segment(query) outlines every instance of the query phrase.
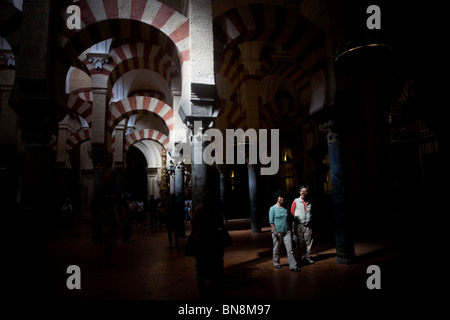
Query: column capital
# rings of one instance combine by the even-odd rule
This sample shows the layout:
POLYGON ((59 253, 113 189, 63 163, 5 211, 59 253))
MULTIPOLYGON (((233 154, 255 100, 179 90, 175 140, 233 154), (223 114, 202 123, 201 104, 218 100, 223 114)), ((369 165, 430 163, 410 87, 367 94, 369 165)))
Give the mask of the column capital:
POLYGON ((261 49, 264 43, 265 42, 259 41, 248 41, 250 42, 245 42, 238 45, 240 52, 241 52, 242 62, 243 65, 250 75, 255 76, 259 70, 262 64, 259 58, 260 58, 261 49))
POLYGON ((111 57, 112 56, 106 53, 90 52, 86 54, 89 59, 89 62, 93 64, 95 68, 95 69, 99 70, 98 69, 102 70, 103 69, 103 65, 109 62, 109 60, 111 57))
POLYGON ((229 166, 226 164, 215 164, 216 168, 221 176, 225 175, 227 171, 229 166))
POLYGON ((99 170, 102 171, 107 169, 111 167, 112 165, 113 159, 113 155, 112 153, 107 151, 106 148, 105 144, 101 143, 91 143, 91 150, 88 151, 88 156, 92 159, 95 170, 99 170))
POLYGON ((175 166, 175 170, 182 170, 184 173, 184 167, 185 169, 184 163, 181 161, 180 161, 176 163, 175 166))
POLYGON ((179 114, 183 122, 192 121, 198 119, 215 119, 218 115, 220 107, 217 101, 219 101, 215 84, 204 83, 196 82, 192 82, 189 84, 190 88, 190 97, 181 102, 179 110, 179 114))
POLYGON ((246 162, 247 168, 252 169, 258 169, 260 165, 259 163, 257 164, 253 163, 249 163, 248 159, 247 157, 246 162))
POLYGON ((343 132, 335 125, 335 121, 333 120, 328 120, 327 122, 320 124, 319 125, 319 130, 325 132, 327 135, 327 140, 328 144, 333 143, 342 142, 343 136, 343 132))
POLYGON ((201 135, 203 136, 205 131, 209 128, 212 128, 214 124, 214 119, 210 117, 200 117, 190 116, 186 118, 186 125, 190 131, 191 132, 191 136, 194 137, 201 135), (200 126, 199 124, 200 121, 200 126))
POLYGON ((13 69, 15 66, 15 57, 13 51, 8 49, 0 49, 0 64, 6 63, 7 68, 13 69))
POLYGON ((107 91, 107 88, 101 87, 92 87, 92 92, 94 95, 97 94, 102 95, 106 95, 107 91))
POLYGON ((219 108, 216 102, 218 101, 217 96, 217 92, 215 84, 191 82, 191 92, 190 96, 191 108, 191 113, 187 116, 202 118, 216 118, 218 114, 219 108))

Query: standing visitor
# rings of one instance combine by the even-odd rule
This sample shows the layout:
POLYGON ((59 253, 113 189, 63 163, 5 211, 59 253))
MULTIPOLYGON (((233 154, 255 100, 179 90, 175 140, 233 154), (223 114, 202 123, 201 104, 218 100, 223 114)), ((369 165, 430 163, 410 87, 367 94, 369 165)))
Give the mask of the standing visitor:
POLYGON ((287 210, 283 206, 285 196, 283 192, 279 191, 275 193, 276 202, 269 210, 269 223, 271 227, 273 246, 273 263, 276 268, 281 268, 280 261, 280 255, 281 243, 283 242, 285 246, 288 257, 289 266, 291 271, 299 272, 300 270, 297 265, 297 264, 292 247, 292 242, 291 231, 287 222, 288 216, 287 210))
POLYGON ((299 262, 301 261, 305 264, 313 264, 314 262, 311 258, 311 249, 313 241, 312 235, 311 222, 311 209, 312 205, 308 200, 308 193, 309 189, 308 186, 300 186, 300 197, 294 200, 291 206, 291 213, 294 217, 294 231, 298 238, 298 249, 297 258, 299 262))

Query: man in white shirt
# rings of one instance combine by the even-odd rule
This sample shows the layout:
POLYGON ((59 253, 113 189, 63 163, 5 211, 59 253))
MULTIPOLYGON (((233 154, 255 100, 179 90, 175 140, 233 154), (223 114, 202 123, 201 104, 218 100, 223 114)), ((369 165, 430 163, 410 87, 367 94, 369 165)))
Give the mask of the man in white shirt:
POLYGON ((297 258, 300 262, 303 257, 304 262, 308 264, 313 264, 314 262, 311 258, 311 249, 313 240, 312 237, 312 231, 310 226, 311 220, 311 203, 307 200, 308 190, 308 186, 302 186, 300 189, 300 197, 294 200, 291 206, 291 214, 295 216, 294 231, 298 238, 298 249, 297 258))

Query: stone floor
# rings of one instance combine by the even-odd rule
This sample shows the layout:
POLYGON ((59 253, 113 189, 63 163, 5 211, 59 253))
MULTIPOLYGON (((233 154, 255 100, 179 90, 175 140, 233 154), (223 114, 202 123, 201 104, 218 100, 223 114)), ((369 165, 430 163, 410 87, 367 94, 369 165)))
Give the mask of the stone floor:
MULTIPOLYGON (((356 260, 353 265, 340 265, 336 263, 336 253, 334 243, 326 237, 319 238, 313 245, 313 257, 316 264, 303 266, 300 273, 290 271, 287 262, 287 257, 284 250, 281 257, 282 269, 275 269, 272 262, 270 228, 265 223, 261 233, 251 233, 249 220, 234 220, 229 222, 233 244, 226 249, 224 258, 225 276, 216 295, 200 296, 198 292, 195 277, 195 263, 193 257, 184 257, 185 238, 180 238, 180 246, 175 249, 167 249, 168 243, 167 232, 164 227, 152 229, 147 226, 140 227, 134 225, 130 243, 117 242, 113 256, 114 268, 105 269, 103 263, 103 244, 91 242, 91 225, 87 222, 76 224, 73 235, 52 234, 49 240, 48 247, 47 281, 49 298, 60 300, 85 299, 104 300, 195 300, 199 301, 292 300, 354 299, 393 298, 415 294, 408 267, 411 260, 402 248, 401 244, 368 239, 355 242, 356 260), (69 276, 66 272, 69 265, 78 265, 81 271, 81 290, 69 290, 66 285, 66 281, 69 276), (380 266, 381 289, 368 290, 366 283, 369 276, 366 269, 371 265, 380 266)), ((190 231, 190 225, 186 224, 186 237, 190 231)))

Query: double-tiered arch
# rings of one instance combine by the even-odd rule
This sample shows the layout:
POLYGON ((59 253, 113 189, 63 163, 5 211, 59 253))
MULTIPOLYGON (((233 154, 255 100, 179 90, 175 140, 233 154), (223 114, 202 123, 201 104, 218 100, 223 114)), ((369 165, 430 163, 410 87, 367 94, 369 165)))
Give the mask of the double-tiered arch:
MULTIPOLYGON (((281 6, 266 4, 253 4, 234 7, 214 18, 214 32, 217 51, 216 56, 216 71, 220 79, 228 79, 222 84, 231 88, 222 91, 230 93, 220 97, 222 106, 220 114, 236 127, 244 127, 247 117, 245 108, 239 106, 240 102, 236 98, 237 93, 245 81, 251 79, 264 80, 265 77, 280 77, 291 83, 296 89, 295 98, 301 100, 296 105, 302 105, 297 116, 302 116, 306 110, 323 106, 326 93, 324 71, 326 67, 325 50, 325 36, 322 30, 295 10, 289 10, 281 6), (253 58, 259 64, 255 74, 250 73, 243 60, 242 47, 244 43, 251 50, 252 43, 257 43, 259 47, 253 58), (235 99, 230 100, 233 91, 235 99)), ((279 109, 279 102, 275 101, 276 93, 265 102, 264 119, 268 118, 268 112, 279 109)), ((262 87, 260 92, 267 92, 266 88, 262 87)))

